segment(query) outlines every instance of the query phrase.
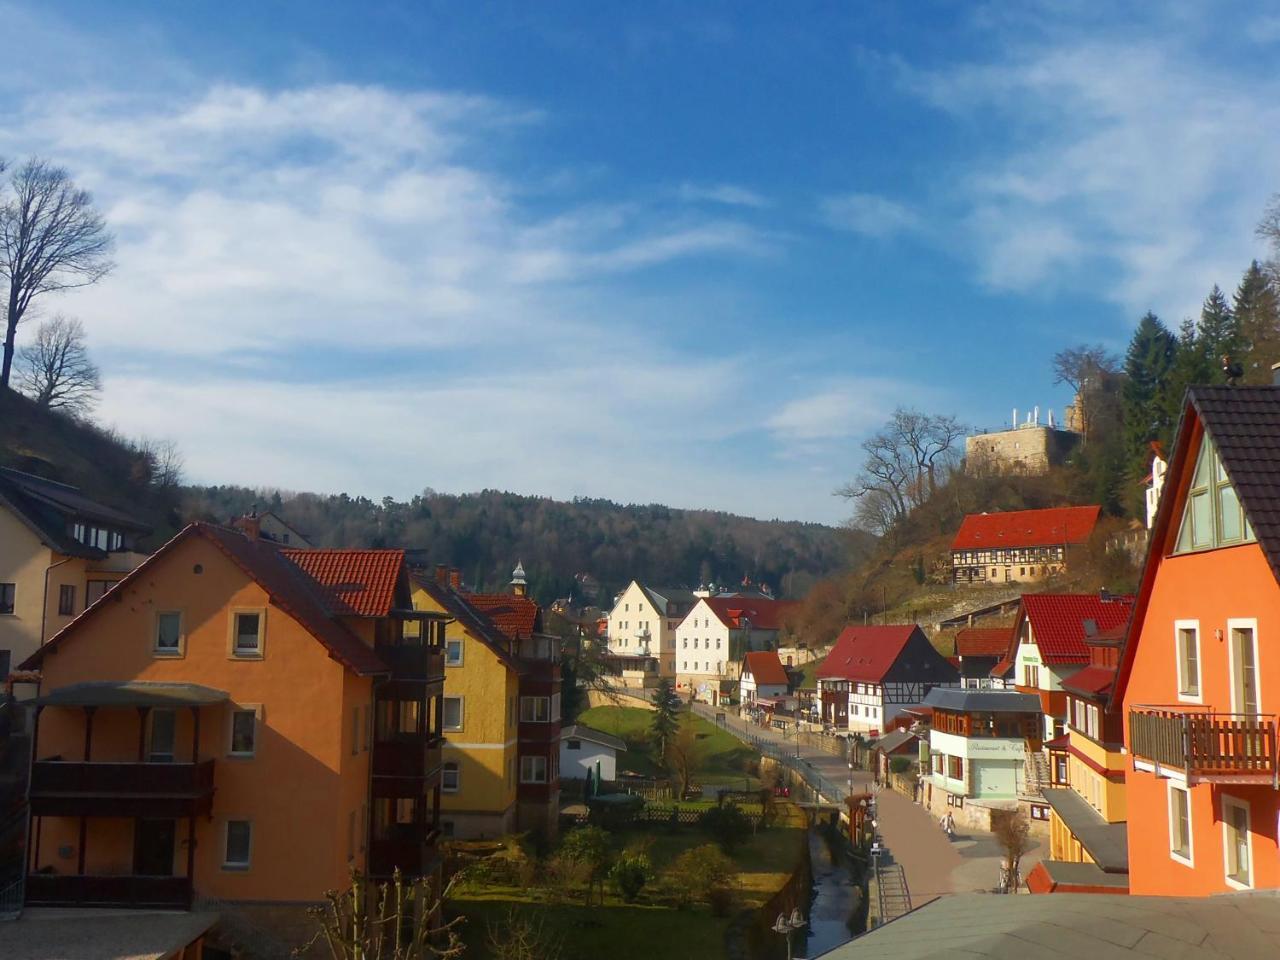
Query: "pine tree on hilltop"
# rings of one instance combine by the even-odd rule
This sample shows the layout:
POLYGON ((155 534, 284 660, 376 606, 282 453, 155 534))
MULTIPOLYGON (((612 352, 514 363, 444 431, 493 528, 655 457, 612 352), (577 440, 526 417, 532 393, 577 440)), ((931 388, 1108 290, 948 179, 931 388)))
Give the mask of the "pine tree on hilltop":
POLYGON ((1240 334, 1238 321, 1221 289, 1215 284, 1211 292, 1204 302, 1199 323, 1199 339, 1202 352, 1212 364, 1216 375, 1214 380, 1201 382, 1221 382, 1224 378, 1221 371, 1224 356, 1240 360, 1240 334))
MULTIPOLYGON (((1181 414, 1184 397, 1188 387, 1199 384, 1220 383, 1224 378, 1221 368, 1221 359, 1214 352, 1204 333, 1203 318, 1198 332, 1196 322, 1188 317, 1181 323, 1173 364, 1165 381, 1160 386, 1160 401, 1162 409, 1162 421, 1175 426, 1181 414)), ((1216 286, 1215 291, 1221 296, 1216 286)))
POLYGON ((1280 299, 1271 280, 1258 262, 1254 260, 1246 271, 1233 298, 1234 313, 1238 323, 1240 339, 1240 358, 1245 370, 1243 382, 1249 384, 1266 384, 1271 382, 1270 364, 1280 361, 1280 299))
POLYGON ((1140 321, 1127 350, 1124 367, 1126 378, 1123 395, 1126 458, 1128 462, 1128 473, 1135 479, 1144 475, 1150 440, 1157 439, 1169 445, 1174 424, 1167 404, 1168 384, 1178 352, 1178 341, 1154 313, 1148 312, 1140 321))

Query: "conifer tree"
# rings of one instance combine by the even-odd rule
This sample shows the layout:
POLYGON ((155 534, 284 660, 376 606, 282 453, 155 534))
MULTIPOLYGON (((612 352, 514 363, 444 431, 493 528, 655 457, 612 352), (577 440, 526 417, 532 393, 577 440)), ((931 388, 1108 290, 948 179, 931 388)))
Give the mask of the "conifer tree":
POLYGON ((1144 475, 1149 442, 1159 438, 1168 448, 1174 423, 1171 419, 1167 401, 1168 383, 1178 352, 1178 341, 1154 313, 1148 312, 1140 321, 1127 350, 1124 367, 1126 378, 1123 395, 1126 452, 1130 475, 1134 478, 1144 475))
POLYGON ((1256 259, 1246 271, 1233 298, 1234 313, 1237 319, 1240 337, 1240 359, 1245 369, 1244 382, 1250 384, 1265 384, 1271 381, 1270 365, 1280 361, 1280 303, 1273 283, 1256 259))
MULTIPOLYGON (((1221 368, 1221 356, 1214 353, 1209 341, 1204 334, 1203 313, 1202 322, 1198 333, 1196 323, 1189 317, 1184 320, 1180 327, 1174 360, 1166 380, 1160 386, 1161 404, 1163 408, 1163 421, 1175 427, 1182 412, 1182 404, 1187 388, 1197 384, 1220 383, 1224 378, 1221 368)), ((1221 293, 1215 285, 1214 291, 1221 297, 1221 293)), ((1206 300, 1206 309, 1210 301, 1206 300)))
POLYGON ((1200 353, 1211 363, 1217 376, 1213 382, 1222 382, 1223 357, 1230 357, 1240 361, 1240 338, 1238 321, 1221 289, 1216 284, 1202 306, 1199 328, 1200 353))

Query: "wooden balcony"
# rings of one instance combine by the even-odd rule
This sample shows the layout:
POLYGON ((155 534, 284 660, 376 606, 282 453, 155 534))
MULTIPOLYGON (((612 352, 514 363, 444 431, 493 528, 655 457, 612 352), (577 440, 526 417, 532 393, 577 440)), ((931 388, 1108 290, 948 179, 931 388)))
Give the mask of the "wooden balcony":
POLYGON ((372 753, 372 788, 374 797, 420 797, 436 786, 439 781, 442 762, 442 739, 416 736, 407 736, 398 738, 374 741, 372 753))
POLYGON ((1182 772, 1189 782, 1208 782, 1228 784, 1268 784, 1279 787, 1277 756, 1276 724, 1275 715, 1217 713, 1212 711, 1190 710, 1180 706, 1135 706, 1130 709, 1129 749, 1134 758, 1153 764, 1158 771, 1163 768, 1182 772))
POLYGON ((409 642, 398 644, 376 644, 375 652, 391 670, 391 679, 395 681, 410 681, 433 682, 442 681, 444 676, 444 653, 439 647, 409 642))
POLYGON ((55 760, 43 760, 33 763, 30 790, 30 804, 33 813, 39 816, 115 816, 149 818, 182 817, 210 813, 214 788, 214 760, 207 760, 196 763, 110 762, 78 762, 55 760))
POLYGON ((368 873, 375 878, 391 877, 397 867, 407 879, 432 875, 439 866, 440 858, 435 842, 438 832, 432 830, 424 831, 421 839, 407 836, 371 840, 368 858, 368 873))
POLYGON ((122 907, 146 909, 190 909, 193 885, 188 877, 59 875, 38 873, 28 875, 25 882, 25 901, 28 906, 67 907, 122 907))

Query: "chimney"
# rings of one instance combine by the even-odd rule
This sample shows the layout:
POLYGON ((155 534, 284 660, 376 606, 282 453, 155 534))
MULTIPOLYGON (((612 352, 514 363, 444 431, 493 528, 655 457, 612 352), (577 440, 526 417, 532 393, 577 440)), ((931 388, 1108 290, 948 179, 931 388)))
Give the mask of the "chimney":
POLYGON ((449 585, 455 590, 461 590, 461 579, 460 570, 457 568, 451 568, 449 572, 449 585))
POLYGON ((1280 386, 1280 361, 1271 365, 1272 379, 1272 384, 1275 385, 1280 386))
POLYGON ((250 540, 261 540, 261 530, 260 519, 255 510, 232 521, 232 526, 239 531, 250 540))
POLYGON ((448 584, 449 578, 449 570, 447 564, 436 564, 434 576, 436 582, 443 586, 448 584))

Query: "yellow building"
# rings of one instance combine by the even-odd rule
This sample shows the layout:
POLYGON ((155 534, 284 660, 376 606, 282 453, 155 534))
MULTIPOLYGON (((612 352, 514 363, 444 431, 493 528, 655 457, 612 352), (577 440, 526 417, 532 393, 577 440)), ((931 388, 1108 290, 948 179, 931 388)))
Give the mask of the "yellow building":
POLYGON ((1050 856, 1027 877, 1032 892, 1128 892, 1128 865, 1123 728, 1120 712, 1107 709, 1114 678, 1123 626, 1109 633, 1087 638, 1091 663, 1060 683, 1066 695, 1066 737, 1049 745, 1053 762, 1052 779, 1055 787, 1043 791, 1050 808, 1050 856))
POLYGON ((537 830, 554 837, 558 823, 560 700, 559 638, 541 633, 541 608, 523 593, 522 575, 515 578, 512 594, 476 594, 463 591, 458 573, 438 566, 434 576, 415 577, 412 589, 415 609, 450 615, 445 635, 444 752, 441 825, 444 835, 463 838, 494 837, 517 831, 537 830))
POLYGON ((0 680, 144 560, 147 554, 134 551, 135 541, 149 529, 135 518, 86 497, 77 488, 10 469, 0 468, 0 680))

